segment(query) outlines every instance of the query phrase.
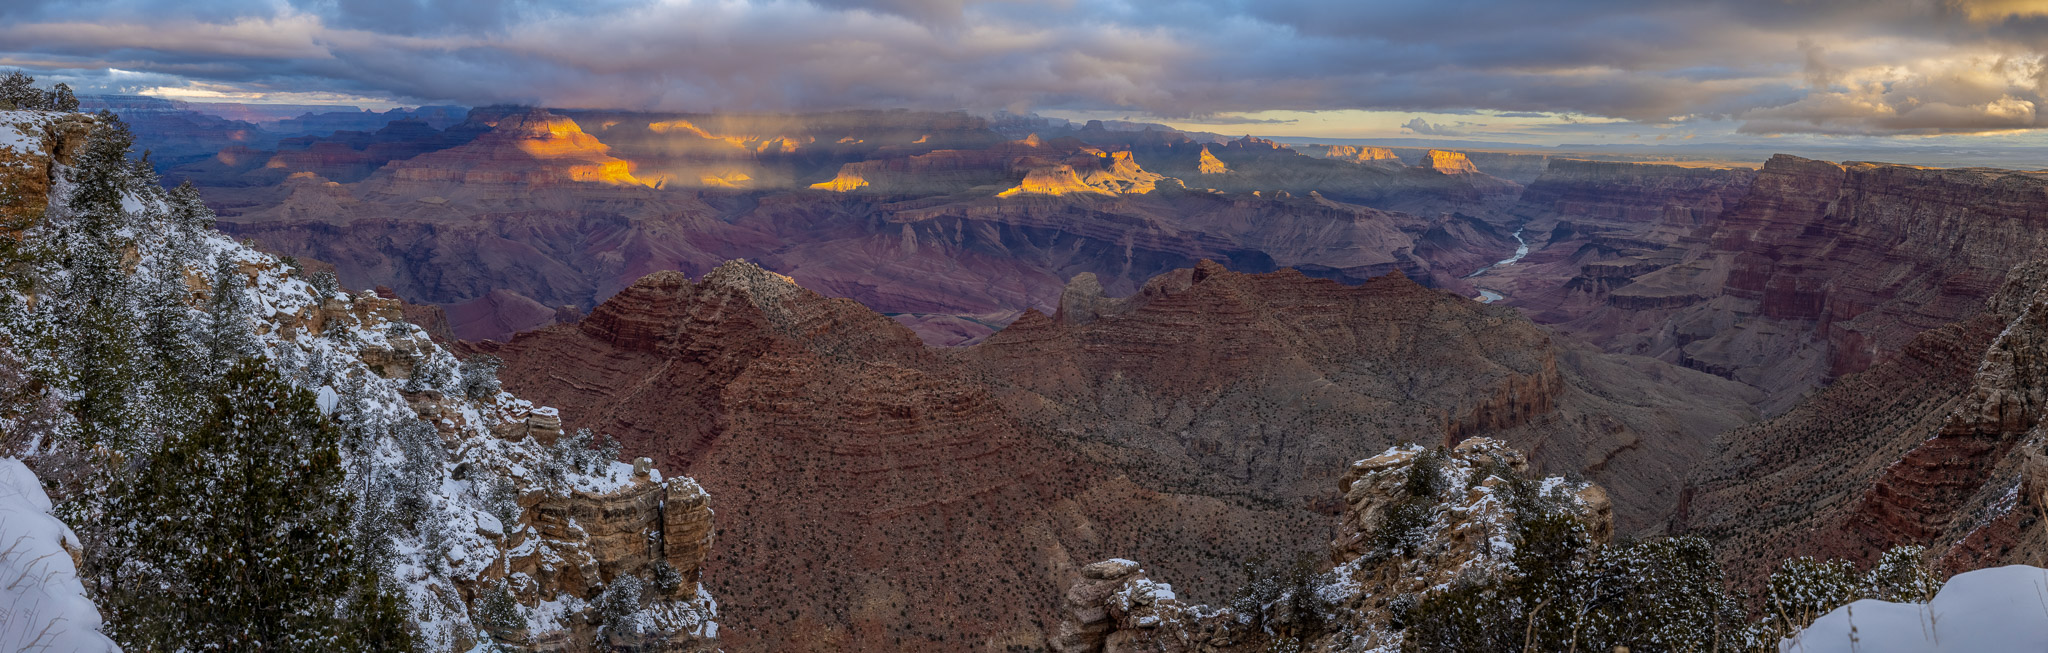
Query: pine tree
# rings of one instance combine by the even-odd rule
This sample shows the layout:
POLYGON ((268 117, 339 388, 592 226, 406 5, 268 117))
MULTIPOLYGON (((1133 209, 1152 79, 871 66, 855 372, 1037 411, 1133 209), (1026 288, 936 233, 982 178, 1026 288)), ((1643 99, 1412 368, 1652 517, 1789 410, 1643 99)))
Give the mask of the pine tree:
POLYGON ((192 336, 198 329, 198 322, 186 301, 189 292, 183 279, 182 266, 159 263, 141 283, 138 292, 141 355, 135 366, 142 377, 146 392, 138 446, 145 449, 166 434, 191 425, 202 408, 199 392, 210 377, 208 370, 198 365, 201 349, 192 336))
POLYGON ((69 276, 63 280, 60 322, 70 331, 60 336, 62 355, 72 374, 69 385, 77 397, 70 405, 84 446, 107 445, 124 452, 137 451, 135 436, 142 420, 135 334, 139 332, 125 259, 135 250, 123 201, 130 188, 127 155, 134 139, 125 126, 108 114, 91 132, 87 146, 68 175, 71 188, 63 209, 69 220, 58 235, 58 248, 69 276))
POLYGON ((142 461, 136 477, 118 494, 126 499, 113 509, 127 526, 117 537, 129 559, 118 580, 146 590, 111 591, 102 603, 121 643, 133 650, 308 651, 409 650, 412 640, 397 600, 381 578, 381 566, 359 564, 366 551, 351 540, 352 501, 342 486, 345 477, 339 452, 340 432, 319 413, 312 392, 294 388, 255 359, 238 362, 219 382, 204 421, 187 434, 164 441, 142 461))
POLYGON ((461 363, 460 382, 465 396, 471 400, 482 401, 495 397, 501 390, 498 373, 502 365, 502 360, 494 356, 486 355, 479 355, 461 363))
POLYGON ((1850 562, 1839 560, 1824 561, 1810 557, 1798 557, 1786 561, 1772 574, 1767 585, 1761 617, 1764 630, 1774 638, 1785 637, 1804 628, 1831 610, 1860 598, 1862 579, 1850 562))
POLYGON ((59 83, 54 85, 48 96, 47 107, 52 110, 70 112, 77 111, 79 107, 79 102, 71 88, 66 83, 59 83))
POLYGON ((0 76, 0 108, 30 110, 42 109, 47 96, 33 86, 34 78, 16 70, 0 76))
POLYGON ((1925 561, 1926 547, 1913 545, 1902 545, 1886 551, 1880 559, 1865 575, 1864 592, 1866 597, 1893 602, 1930 602, 1944 583, 1938 571, 1925 561))
POLYGON ((218 372, 226 369, 240 359, 254 355, 260 350, 251 331, 250 311, 245 293, 245 277, 233 260, 222 256, 216 267, 204 338, 207 358, 212 371, 218 372))

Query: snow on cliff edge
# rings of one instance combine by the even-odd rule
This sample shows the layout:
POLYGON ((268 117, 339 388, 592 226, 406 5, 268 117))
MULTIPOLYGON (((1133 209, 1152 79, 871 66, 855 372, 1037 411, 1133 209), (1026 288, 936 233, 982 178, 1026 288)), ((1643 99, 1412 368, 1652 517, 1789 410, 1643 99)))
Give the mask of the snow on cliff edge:
POLYGON ((35 475, 17 458, 0 458, 0 651, 103 652, 121 649, 98 631, 103 619, 94 604, 86 597, 69 551, 78 548, 77 538, 68 527, 50 515, 52 504, 35 475))

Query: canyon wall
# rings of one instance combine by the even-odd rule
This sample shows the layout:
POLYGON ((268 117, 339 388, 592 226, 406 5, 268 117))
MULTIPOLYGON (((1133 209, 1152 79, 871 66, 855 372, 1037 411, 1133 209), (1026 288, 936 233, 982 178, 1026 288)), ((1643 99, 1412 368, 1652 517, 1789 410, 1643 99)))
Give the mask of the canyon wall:
MULTIPOLYGON (((1931 169, 1871 163, 1836 164, 1779 154, 1766 164, 1730 205, 1747 172, 1667 168, 1662 187, 1637 174, 1629 183, 1645 185, 1644 192, 1589 192, 1586 200, 1572 200, 1574 189, 1599 186, 1537 183, 1517 210, 1534 224, 1554 219, 1550 242, 1584 241, 1568 255, 1557 247, 1539 249, 1498 283, 1482 276, 1475 285, 1508 289, 1509 301, 1559 329, 1610 351, 1646 355, 1737 380, 1766 391, 1765 411, 1786 410, 1801 394, 1899 351, 1916 333, 1973 316, 2012 266, 2033 259, 2048 241, 2048 179, 2033 173, 1983 169, 1931 169), (1542 286, 1515 285, 1515 276, 1541 278, 1542 286), (1600 197, 1652 198, 1670 196, 1672 202, 1606 199, 1600 197)), ((1596 177, 1597 169, 1626 164, 1571 164, 1596 177)))
POLYGON ((2030 264, 2016 268, 1982 314, 1919 334, 1896 355, 1841 380, 1779 417, 1726 435, 1724 448, 1691 475, 1673 529, 1723 540, 1723 555, 1732 567, 1750 580, 1770 571, 1756 562, 1796 555, 1824 555, 1868 562, 1893 545, 1914 544, 1930 547, 1950 573, 1999 564, 2043 564, 2048 539, 2048 438, 2041 427, 2048 330, 2048 265, 2030 264))

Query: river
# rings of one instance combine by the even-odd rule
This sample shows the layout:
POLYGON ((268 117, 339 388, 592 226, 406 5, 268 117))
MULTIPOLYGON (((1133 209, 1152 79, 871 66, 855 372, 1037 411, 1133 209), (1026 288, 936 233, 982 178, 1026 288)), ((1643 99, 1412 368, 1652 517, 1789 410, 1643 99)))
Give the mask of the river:
MULTIPOLYGON (((1475 278, 1495 268, 1514 264, 1526 256, 1530 250, 1528 243, 1522 238, 1522 229, 1518 228, 1512 235, 1519 244, 1512 256, 1482 268, 1467 276, 1467 279, 1475 278)), ((1492 303, 1504 298, 1503 294, 1487 289, 1479 288, 1479 297, 1475 298, 1483 303, 1492 303)))

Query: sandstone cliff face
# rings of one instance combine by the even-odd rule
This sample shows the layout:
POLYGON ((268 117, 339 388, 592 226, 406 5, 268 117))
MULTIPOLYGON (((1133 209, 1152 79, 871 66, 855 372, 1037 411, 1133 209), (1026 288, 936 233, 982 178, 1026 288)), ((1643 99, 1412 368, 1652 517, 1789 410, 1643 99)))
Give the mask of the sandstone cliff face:
MULTIPOLYGON (((1895 355, 1866 370, 1848 376, 1780 417, 1727 435, 1725 449, 1693 475, 1673 528, 1725 539, 1724 552, 1738 552, 1750 561, 1813 553, 1867 562, 1889 547, 1905 544, 1928 545, 1951 572, 1998 564, 2041 563, 2048 537, 2045 466, 2040 381, 2048 366, 2041 357, 2048 332, 2041 287, 2048 279, 2048 268, 2033 263, 2015 269, 1983 314, 1920 334, 1895 355)), ((1737 570, 1753 578, 1770 570, 1738 565, 1737 570)))
POLYGON ((94 122, 91 117, 83 114, 57 114, 42 112, 0 111, 0 135, 11 136, 0 143, 0 190, 0 229, 12 230, 39 220, 49 205, 51 188, 56 183, 60 166, 69 165, 83 147, 94 122))
MULTIPOLYGON (((1464 151, 1463 153, 1479 171, 1489 175, 1524 185, 1530 184, 1547 172, 1549 164, 1555 157, 1542 154, 1534 154, 1499 152, 1464 151)), ((1398 155, 1405 157, 1412 155, 1402 148, 1390 148, 1398 155)))
POLYGON ((1441 174, 1451 175, 1460 174, 1476 174, 1480 172, 1463 153, 1440 150, 1430 150, 1425 154, 1422 162, 1419 167, 1441 174))
MULTIPOLYGON (((1517 515, 1505 497, 1506 485, 1528 471, 1523 455, 1498 441, 1475 437, 1438 454, 1415 446, 1398 447, 1352 464, 1339 484, 1346 501, 1329 554, 1334 567, 1315 577, 1307 589, 1332 610, 1325 631, 1300 642, 1287 640, 1292 615, 1271 605, 1258 607, 1262 614, 1238 614, 1251 606, 1212 607, 1181 599, 1168 584, 1153 580, 1138 563, 1121 558, 1084 566, 1063 599, 1064 618, 1055 649, 1063 653, 1212 653, 1266 651, 1284 643, 1294 650, 1341 651, 1397 650, 1403 639, 1393 624, 1395 600, 1454 584, 1466 575, 1498 573, 1506 569, 1511 526, 1517 515), (1429 505, 1427 522, 1415 536, 1412 551, 1391 553, 1375 549, 1371 539, 1395 506, 1421 499, 1429 505), (1411 470, 1424 455, 1440 457, 1440 496, 1410 497, 1411 470)), ((1554 477, 1540 481, 1583 523, 1592 541, 1605 543, 1613 534, 1609 502, 1601 487, 1554 477)))
POLYGON ((1215 157, 1205 145, 1200 151, 1198 158, 1197 167, 1198 172, 1203 175, 1222 175, 1230 172, 1229 166, 1215 157))
MULTIPOLYGON (((565 496, 535 491, 521 497, 522 519, 507 538, 508 553, 503 564, 480 577, 475 592, 492 580, 506 581, 515 599, 533 605, 568 606, 594 604, 608 583, 623 576, 652 577, 657 562, 676 572, 682 581, 674 588, 653 590, 655 600, 675 602, 657 608, 651 618, 658 623, 698 617, 688 602, 699 598, 703 566, 713 540, 713 522, 707 494, 690 478, 656 481, 643 458, 629 484, 606 492, 571 491, 565 496)), ((499 645, 547 653, 595 650, 716 651, 715 629, 653 628, 646 634, 600 638, 600 620, 586 617, 566 619, 558 631, 507 630, 490 633, 499 645)))
POLYGON ((1383 163, 1400 164, 1400 157, 1390 149, 1380 147, 1364 146, 1350 146, 1336 145, 1322 149, 1321 156, 1328 158, 1345 160, 1361 163, 1383 163))

